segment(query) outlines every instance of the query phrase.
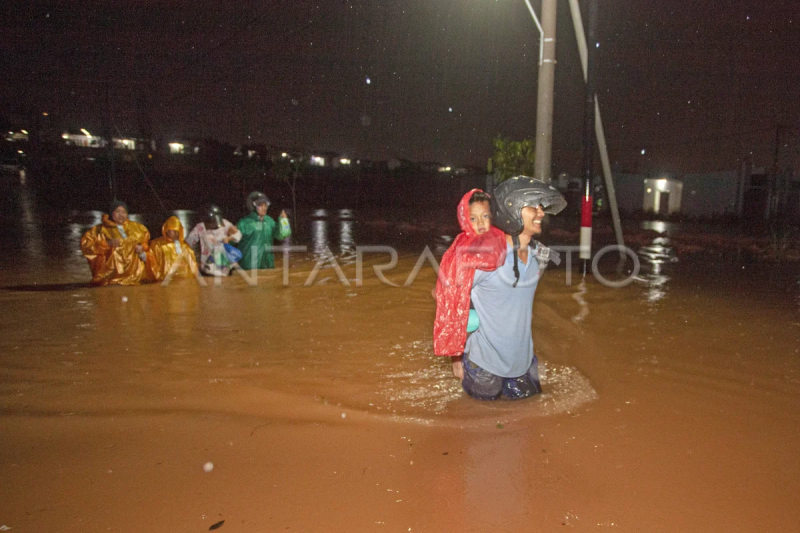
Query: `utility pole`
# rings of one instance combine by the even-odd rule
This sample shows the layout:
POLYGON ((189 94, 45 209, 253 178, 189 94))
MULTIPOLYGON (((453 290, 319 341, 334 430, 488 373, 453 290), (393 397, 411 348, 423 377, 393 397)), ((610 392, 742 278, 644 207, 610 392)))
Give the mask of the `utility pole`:
MULTIPOLYGON (((591 259, 591 247, 593 196, 592 184, 593 170, 593 162, 595 146, 595 92, 594 69, 594 46, 589 46, 587 50, 585 98, 584 109, 583 150, 583 172, 584 176, 580 241, 580 252, 579 257, 584 260, 584 272, 586 272, 586 261, 591 259)), ((596 30, 597 24, 597 0, 589 0, 588 15, 588 42, 594 44, 597 40, 596 30)))
MULTIPOLYGON (((594 101, 595 113, 594 126, 606 188, 608 196, 609 206, 612 215, 617 243, 621 260, 626 257, 624 250, 624 241, 613 180, 598 98, 595 91, 594 101)), ((570 9, 571 13, 585 80, 588 82, 588 46, 581 15, 578 0, 569 0, 570 9)))
POLYGON ((554 87, 554 75, 555 69, 557 0, 542 0, 542 57, 538 75, 537 110, 534 177, 549 183, 551 179, 552 138, 554 87))

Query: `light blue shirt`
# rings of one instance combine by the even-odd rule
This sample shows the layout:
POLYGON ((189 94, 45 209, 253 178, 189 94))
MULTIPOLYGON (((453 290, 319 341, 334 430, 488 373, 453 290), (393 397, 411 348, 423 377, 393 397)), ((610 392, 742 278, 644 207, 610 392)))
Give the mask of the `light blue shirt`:
POLYGON ((536 259, 536 249, 529 248, 527 263, 518 262, 520 277, 517 287, 513 287, 515 277, 513 269, 514 262, 512 246, 507 245, 507 256, 503 266, 492 272, 476 270, 471 294, 472 302, 480 320, 480 327, 468 337, 465 348, 469 360, 484 369, 498 376, 505 377, 518 377, 526 373, 532 362, 533 356, 533 343, 531 334, 532 314, 532 306, 540 275, 539 263, 536 259))

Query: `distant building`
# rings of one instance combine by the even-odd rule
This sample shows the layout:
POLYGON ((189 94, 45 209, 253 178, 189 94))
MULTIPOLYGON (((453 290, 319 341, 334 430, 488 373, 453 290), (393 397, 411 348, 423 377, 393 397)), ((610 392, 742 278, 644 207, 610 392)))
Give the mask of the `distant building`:
POLYGON ((641 174, 614 173, 613 178, 619 211, 630 212, 642 211, 664 215, 681 214, 691 217, 706 218, 729 215, 741 216, 745 194, 749 186, 749 174, 743 169, 739 170, 685 174, 679 177, 668 173, 649 177, 641 174))
POLYGON ((683 188, 683 183, 675 179, 665 177, 661 178, 648 178, 644 180, 644 185, 645 191, 643 196, 642 209, 645 212, 651 212, 663 215, 668 215, 681 212, 681 204, 683 188))
MULTIPOLYGON (((81 129, 80 132, 70 131, 62 133, 61 137, 66 146, 70 146, 88 148, 104 148, 108 146, 106 139, 100 136, 93 135, 85 129, 81 129)), ((141 139, 134 138, 112 137, 115 149, 132 151, 137 150, 145 150, 152 149, 152 143, 141 139)))
POLYGON ((167 150, 170 155, 186 155, 197 154, 200 152, 200 148, 198 144, 183 140, 178 139, 167 142, 167 150))
POLYGON ((100 148, 106 146, 106 141, 100 136, 93 135, 83 128, 80 132, 69 131, 62 133, 61 137, 67 146, 72 146, 90 148, 100 148))

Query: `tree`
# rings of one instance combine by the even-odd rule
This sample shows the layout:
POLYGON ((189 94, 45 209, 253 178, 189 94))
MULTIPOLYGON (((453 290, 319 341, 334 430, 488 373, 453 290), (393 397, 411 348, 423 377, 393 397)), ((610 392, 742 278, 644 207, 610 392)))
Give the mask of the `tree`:
POLYGON ((531 139, 524 139, 520 141, 515 141, 498 135, 493 142, 495 152, 490 162, 490 172, 494 171, 495 177, 495 182, 499 183, 514 176, 521 175, 532 176, 534 173, 535 151, 535 142, 531 139))
POLYGON ((297 179, 303 177, 298 164, 296 161, 281 157, 275 161, 270 171, 273 178, 277 181, 285 183, 290 189, 292 197, 292 226, 296 228, 296 186, 297 179))
POLYGON ((238 185, 240 189, 237 194, 241 198, 246 198, 247 194, 254 189, 262 190, 264 186, 264 182, 267 175, 268 167, 266 163, 259 159, 246 160, 230 172, 230 175, 233 179, 234 187, 238 185))

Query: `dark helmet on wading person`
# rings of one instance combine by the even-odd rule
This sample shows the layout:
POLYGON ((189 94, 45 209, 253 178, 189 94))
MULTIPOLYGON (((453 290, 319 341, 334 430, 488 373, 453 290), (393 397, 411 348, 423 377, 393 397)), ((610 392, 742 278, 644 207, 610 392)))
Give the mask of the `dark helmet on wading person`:
POLYGON ((262 192, 258 191, 254 191, 249 194, 246 201, 246 206, 250 212, 254 212, 258 204, 265 203, 269 206, 270 202, 267 196, 262 192))
POLYGON ((206 212, 205 221, 211 223, 216 224, 217 227, 222 227, 223 223, 222 210, 218 206, 214 205, 210 205, 206 212))
POLYGON ((520 245, 519 236, 523 229, 522 208, 527 207, 541 207, 545 214, 555 215, 564 209, 567 204, 563 195, 554 187, 539 179, 523 176, 515 176, 504 181, 495 187, 491 201, 492 223, 507 234, 512 236, 514 259, 515 288, 519 280, 518 257, 518 252, 520 245))

